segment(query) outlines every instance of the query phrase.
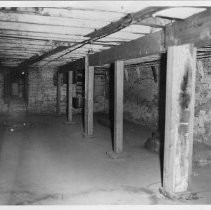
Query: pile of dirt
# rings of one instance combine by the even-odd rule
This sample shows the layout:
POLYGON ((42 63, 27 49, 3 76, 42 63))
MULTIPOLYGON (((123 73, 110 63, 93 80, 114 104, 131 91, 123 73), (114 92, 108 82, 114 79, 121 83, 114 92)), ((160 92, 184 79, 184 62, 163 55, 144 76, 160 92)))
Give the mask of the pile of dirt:
POLYGON ((148 138, 145 143, 144 146, 146 149, 152 152, 159 153, 160 151, 160 135, 158 131, 154 131, 154 133, 153 131, 151 137, 148 138))

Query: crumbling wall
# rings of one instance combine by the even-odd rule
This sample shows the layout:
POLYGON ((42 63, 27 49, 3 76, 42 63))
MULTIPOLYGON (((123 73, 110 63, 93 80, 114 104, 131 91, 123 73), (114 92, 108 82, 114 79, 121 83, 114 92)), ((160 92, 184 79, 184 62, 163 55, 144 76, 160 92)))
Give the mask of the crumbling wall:
MULTIPOLYGON (((153 128, 157 128, 158 124, 159 112, 158 108, 159 106, 159 75, 160 69, 158 69, 158 75, 157 82, 155 82, 152 71, 150 67, 140 67, 142 66, 133 67, 129 66, 125 68, 124 93, 124 117, 129 120, 153 128)), ((205 58, 197 61, 196 76, 195 103, 194 133, 194 141, 206 143, 211 144, 211 58, 205 58)))
POLYGON ((95 70, 94 81, 94 112, 105 112, 108 108, 108 106, 106 102, 106 88, 106 72, 103 70, 95 70))
MULTIPOLYGON (((56 68, 44 67, 46 68, 33 68, 29 69, 28 82, 28 111, 35 113, 56 113, 57 93, 57 78, 56 74, 57 70, 56 68)), ((105 98, 104 94, 105 84, 105 76, 103 72, 98 70, 95 74, 94 91, 94 112, 104 111, 105 105, 104 100, 105 98)), ((64 114, 66 113, 67 105, 67 85, 63 77, 61 87, 61 113, 64 114)), ((83 110, 73 108, 73 113, 79 113, 83 110)))
POLYGON ((197 62, 196 82, 195 99, 195 111, 194 132, 194 140, 198 142, 202 142, 204 143, 211 144, 211 60, 210 58, 206 58, 197 62))
MULTIPOLYGON (((54 79, 57 69, 48 67, 44 67, 46 68, 30 68, 28 71, 28 110, 29 112, 40 113, 56 113, 56 106, 57 88, 55 82, 54 84, 54 79)), ((65 87, 64 89, 62 85, 62 111, 64 111, 64 106, 63 106, 65 87)))
POLYGON ((144 67, 140 66, 129 66, 125 67, 124 86, 124 118, 133 122, 149 126, 155 128, 158 126, 158 106, 159 100, 158 96, 159 88, 158 79, 154 78, 151 67, 144 67))

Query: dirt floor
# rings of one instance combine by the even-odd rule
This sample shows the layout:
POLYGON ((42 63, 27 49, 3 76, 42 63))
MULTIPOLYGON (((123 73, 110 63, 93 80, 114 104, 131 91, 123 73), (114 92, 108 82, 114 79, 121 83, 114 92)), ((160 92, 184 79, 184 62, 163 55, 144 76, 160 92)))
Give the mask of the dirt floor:
POLYGON ((0 137, 1 141, 0 148, 1 155, 0 162, 0 205, 71 205, 78 204, 82 205, 115 204, 168 204, 172 205, 177 204, 211 204, 211 176, 210 178, 211 166, 193 169, 192 187, 193 191, 198 193, 199 199, 195 200, 176 201, 170 200, 162 196, 159 192, 159 188, 161 185, 159 158, 157 154, 147 151, 143 146, 146 139, 150 136, 152 131, 144 127, 127 122, 124 122, 124 144, 125 156, 121 159, 111 159, 106 153, 112 150, 111 135, 108 127, 98 123, 98 119, 104 117, 98 114, 94 116, 95 122, 94 121, 95 138, 85 138, 81 136, 82 126, 82 119, 81 115, 74 115, 75 125, 65 125, 65 116, 47 116, 18 114, 0 115, 0 137))

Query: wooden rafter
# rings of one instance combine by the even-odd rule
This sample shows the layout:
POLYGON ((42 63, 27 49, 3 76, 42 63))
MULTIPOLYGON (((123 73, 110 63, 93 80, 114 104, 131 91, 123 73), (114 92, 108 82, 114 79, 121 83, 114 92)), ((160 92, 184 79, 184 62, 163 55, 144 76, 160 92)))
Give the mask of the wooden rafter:
MULTIPOLYGON (((167 8, 168 7, 151 7, 147 8, 138 12, 130 14, 113 23, 94 32, 94 34, 88 34, 87 36, 91 37, 90 38, 87 42, 87 40, 82 42, 81 44, 83 47, 83 45, 92 41, 94 41, 109 34, 113 33, 122 29, 128 26, 130 23, 139 21, 146 18, 150 17, 153 13, 167 8), (99 30, 99 34, 98 32, 99 30)), ((42 55, 35 58, 34 57, 29 59, 22 63, 21 64, 19 67, 21 67, 31 65, 59 52, 61 52, 69 48, 70 47, 58 47, 42 55)), ((77 44, 74 45, 77 46, 77 44)))
POLYGON ((130 25, 130 24, 138 22, 144 20, 144 19, 152 16, 152 14, 161 10, 168 8, 169 7, 149 7, 135 13, 129 14, 126 16, 117 21, 106 26, 96 31, 86 35, 86 37, 94 38, 97 37, 103 37, 103 36, 111 34, 120 30, 130 25))
MULTIPOLYGON (((90 65, 96 65, 98 66, 113 62, 116 60, 128 60, 134 58, 138 58, 160 53, 165 52, 166 47, 174 45, 178 45, 188 43, 194 43, 196 47, 202 47, 206 45, 211 43, 210 35, 211 33, 211 10, 207 10, 192 16, 183 21, 177 21, 173 23, 166 26, 166 34, 162 31, 157 32, 123 44, 122 45, 113 47, 108 50, 103 51, 92 55, 90 55, 90 65)), ((74 65, 79 66, 83 64, 81 64, 82 60, 74 61, 74 65), (77 62, 80 63, 80 65, 77 64, 77 62)), ((68 64, 64 65, 68 67, 68 64)))

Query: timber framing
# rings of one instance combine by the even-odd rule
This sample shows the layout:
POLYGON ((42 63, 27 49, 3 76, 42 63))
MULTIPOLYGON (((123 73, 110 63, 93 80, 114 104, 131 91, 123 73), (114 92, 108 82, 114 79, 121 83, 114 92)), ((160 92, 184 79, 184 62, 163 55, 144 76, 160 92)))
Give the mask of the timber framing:
MULTIPOLYGON (((128 60, 133 58, 137 58, 158 54, 165 52, 167 47, 175 45, 179 45, 189 43, 193 43, 197 47, 202 47, 206 45, 211 43, 211 10, 209 9, 188 18, 183 21, 177 21, 173 23, 166 26, 165 32, 163 31, 156 32, 137 39, 109 49, 101 52, 90 55, 89 59, 90 65, 94 66, 98 66, 114 62, 116 60, 128 60)), ((69 65, 69 71, 73 65, 72 63, 65 65, 65 68, 60 68, 65 71, 69 65)), ((74 61, 74 65, 78 66, 82 61, 81 59, 77 61, 74 61)))
MULTIPOLYGON (((133 23, 136 23, 143 20, 143 19, 151 17, 153 13, 169 8, 167 7, 148 7, 144 9, 134 13, 129 14, 122 18, 95 31, 84 36, 85 37, 89 37, 89 39, 76 44, 70 47, 58 47, 45 53, 42 55, 35 58, 32 57, 21 63, 18 67, 18 68, 24 66, 28 66, 40 61, 53 55, 68 49, 72 47, 74 47, 78 48, 78 45, 84 46, 86 44, 92 43, 92 42, 121 30, 133 23)), ((23 23, 25 24, 23 28, 26 29, 31 28, 30 31, 36 32, 36 26, 27 23, 23 23)), ((63 34, 64 27, 63 29, 62 27, 60 31, 61 31, 63 35, 64 35, 72 31, 74 29, 70 29, 70 27, 66 27, 67 31, 63 34)), ((8 23, 4 22, 0 22, 0 27, 2 23, 3 28, 8 30, 8 23)), ((42 27, 44 31, 46 29, 45 25, 40 25, 39 28, 42 27)), ((20 27, 17 23, 15 25, 16 31, 20 27)), ((48 32, 48 33, 54 31, 53 28, 49 31, 45 31, 48 32)), ((78 33, 77 28, 74 28, 76 34, 78 33)), ((85 31, 88 31, 87 28, 83 28, 85 34, 85 31)), ((72 35, 76 35, 74 34, 69 34, 72 35)), ((50 26, 53 27, 55 26, 50 26)))

